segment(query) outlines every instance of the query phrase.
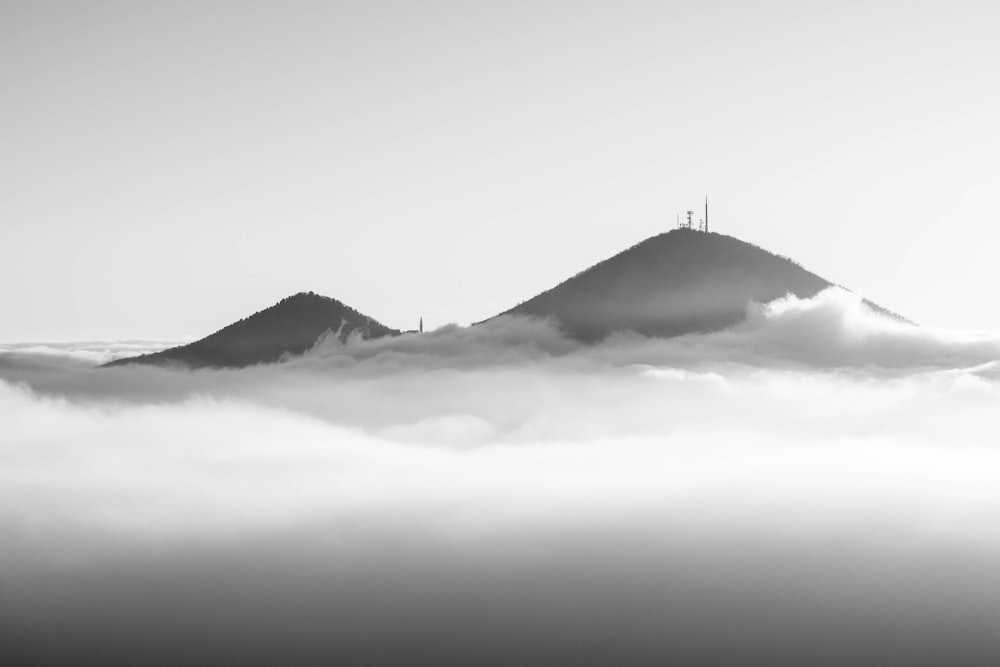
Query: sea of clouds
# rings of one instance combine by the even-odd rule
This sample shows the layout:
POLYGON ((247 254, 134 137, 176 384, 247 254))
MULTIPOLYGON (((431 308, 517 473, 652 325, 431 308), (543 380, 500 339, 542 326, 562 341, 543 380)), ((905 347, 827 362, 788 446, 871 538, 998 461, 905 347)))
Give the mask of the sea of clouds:
POLYGON ((664 664, 664 660, 830 663, 995 662, 1000 656, 1000 568, 1000 335, 932 330, 879 316, 844 290, 830 289, 809 300, 790 298, 750 308, 745 323, 726 331, 656 341, 622 333, 591 347, 568 339, 549 321, 515 318, 372 341, 325 339, 300 359, 239 370, 187 370, 140 366, 94 367, 111 359, 163 348, 167 341, 0 346, 0 631, 0 649, 46 662, 198 663, 453 664, 664 664))

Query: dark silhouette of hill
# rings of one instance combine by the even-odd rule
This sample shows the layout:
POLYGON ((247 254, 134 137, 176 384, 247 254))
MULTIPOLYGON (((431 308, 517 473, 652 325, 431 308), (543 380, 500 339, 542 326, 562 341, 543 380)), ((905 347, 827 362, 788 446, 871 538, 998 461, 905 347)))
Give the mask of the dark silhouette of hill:
MULTIPOLYGON (((729 236, 679 228, 645 240, 502 313, 555 318, 566 333, 586 342, 597 341, 616 331, 634 331, 646 336, 665 337, 727 328, 744 320, 749 302, 764 303, 791 294, 807 299, 834 284, 785 258, 729 236)), ((285 355, 301 354, 311 348, 321 336, 332 330, 343 340, 356 331, 368 339, 401 334, 335 299, 303 291, 192 343, 145 355, 112 361, 106 367, 134 363, 162 365, 179 364, 191 367, 241 367, 279 361, 285 355)), ((866 300, 872 309, 899 320, 905 319, 866 300)))
MULTIPOLYGON (((503 313, 556 318, 566 333, 584 341, 597 341, 615 331, 630 330, 648 336, 664 337, 723 329, 743 321, 749 301, 766 302, 791 294, 804 298, 811 297, 833 284, 790 260, 729 236, 686 229, 677 229, 647 239, 503 313)), ((903 319, 876 305, 866 302, 877 311, 899 319, 903 319)))
POLYGON ((105 366, 135 363, 163 365, 182 364, 191 367, 243 367, 256 364, 276 362, 285 354, 300 354, 311 348, 324 333, 334 331, 342 340, 355 331, 369 339, 401 333, 368 317, 337 300, 310 292, 303 292, 286 298, 272 306, 240 320, 204 338, 189 344, 149 354, 112 361, 105 366))

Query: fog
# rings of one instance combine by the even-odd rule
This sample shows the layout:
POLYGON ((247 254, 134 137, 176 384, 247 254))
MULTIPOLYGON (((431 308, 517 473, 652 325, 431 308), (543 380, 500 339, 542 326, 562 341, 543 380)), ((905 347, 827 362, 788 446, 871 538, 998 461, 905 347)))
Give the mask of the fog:
POLYGON ((622 333, 591 347, 571 341, 550 322, 515 318, 372 341, 326 339, 305 355, 281 364, 237 370, 188 370, 133 366, 94 368, 95 363, 163 347, 167 342, 1 346, 0 368, 0 614, 6 651, 28 661, 77 663, 92 660, 126 663, 333 661, 339 664, 663 664, 664 660, 732 661, 795 660, 812 663, 996 662, 1000 546, 999 337, 990 333, 939 331, 883 318, 846 291, 831 289, 808 301, 791 298, 749 308, 746 323, 728 331, 656 341, 622 333))

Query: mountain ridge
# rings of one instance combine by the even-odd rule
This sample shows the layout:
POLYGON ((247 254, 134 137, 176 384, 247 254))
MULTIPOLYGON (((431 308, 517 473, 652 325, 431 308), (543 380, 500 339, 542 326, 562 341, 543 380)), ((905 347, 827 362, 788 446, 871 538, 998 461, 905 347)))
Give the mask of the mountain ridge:
MULTIPOLYGON (((806 269, 793 260, 731 236, 688 229, 676 229, 647 238, 579 272, 551 288, 484 321, 505 315, 521 315, 553 319, 565 334, 585 342, 596 342, 617 331, 632 331, 648 337, 666 337, 725 329, 744 320, 750 302, 766 303, 790 294, 807 299, 836 284, 806 269)), ((226 368, 277 362, 289 355, 301 354, 312 348, 322 335, 334 330, 341 341, 355 332, 368 339, 403 334, 335 299, 310 292, 299 292, 194 342, 153 353, 109 362, 106 366, 118 366, 131 363, 226 368)), ((883 315, 906 321, 900 316, 865 299, 865 304, 883 315)))

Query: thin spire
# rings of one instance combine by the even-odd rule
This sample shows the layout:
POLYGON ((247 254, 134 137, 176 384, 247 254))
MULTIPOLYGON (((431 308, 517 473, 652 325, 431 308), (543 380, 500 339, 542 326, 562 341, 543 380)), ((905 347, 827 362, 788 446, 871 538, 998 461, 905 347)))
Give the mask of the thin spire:
POLYGON ((704 230, 707 234, 709 231, 708 204, 708 198, 706 193, 705 202, 705 209, 704 226, 704 230))

